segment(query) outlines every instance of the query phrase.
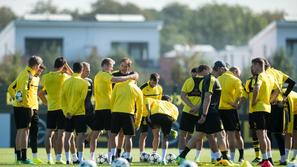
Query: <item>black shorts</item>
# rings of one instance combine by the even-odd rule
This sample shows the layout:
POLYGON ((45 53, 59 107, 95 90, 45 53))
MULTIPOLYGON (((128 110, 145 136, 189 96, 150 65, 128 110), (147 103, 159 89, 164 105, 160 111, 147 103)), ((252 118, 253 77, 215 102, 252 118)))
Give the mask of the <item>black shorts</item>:
POLYGON ((152 126, 153 129, 157 128, 161 128, 162 131, 164 135, 168 135, 170 133, 172 124, 173 122, 172 118, 166 115, 162 114, 155 114, 150 116, 151 120, 152 126))
POLYGON ((124 129, 123 130, 124 135, 134 135, 135 133, 134 119, 134 115, 133 115, 126 113, 112 112, 111 115, 111 133, 119 134, 120 129, 124 129))
POLYGON ((283 133, 287 126, 286 119, 286 117, 283 106, 275 105, 271 105, 271 109, 270 120, 274 122, 270 124, 270 126, 269 130, 273 133, 283 133))
POLYGON ((94 121, 94 114, 89 114, 91 113, 88 114, 84 117, 86 117, 86 125, 91 128, 93 127, 94 121))
POLYGON ((224 128, 224 130, 229 131, 240 131, 240 126, 239 117, 237 111, 238 110, 232 109, 228 110, 219 110, 219 114, 221 118, 224 128))
POLYGON ((16 129, 18 129, 29 128, 31 124, 31 122, 32 112, 33 112, 31 108, 19 107, 14 107, 14 113, 16 129))
POLYGON ((66 120, 65 123, 65 131, 68 132, 73 132, 75 130, 76 133, 82 133, 86 132, 87 127, 86 126, 86 119, 85 115, 80 115, 76 116, 72 116, 70 119, 66 118, 64 119, 66 120))
POLYGON ((148 121, 147 123, 147 117, 142 117, 140 128, 140 132, 143 133, 148 132, 148 128, 152 126, 151 125, 148 121))
POLYGON ((297 130, 297 114, 295 114, 294 117, 294 121, 293 130, 297 130))
POLYGON ((64 129, 65 127, 65 117, 63 112, 60 108, 60 110, 56 110, 48 111, 47 114, 47 129, 64 129))
POLYGON ((104 109, 106 110, 97 110, 96 109, 95 114, 92 127, 91 128, 91 129, 96 131, 107 130, 111 130, 111 111, 108 109, 104 109))
POLYGON ((254 112, 249 114, 249 118, 250 128, 256 130, 267 130, 269 127, 270 126, 269 121, 270 113, 266 112, 254 112))
MULTIPOLYGON (((218 112, 217 111, 215 112, 210 112, 207 114, 205 122, 202 124, 196 123, 196 131, 201 132, 203 132, 207 134, 211 134, 219 132, 223 130, 224 129, 223 126, 221 119, 218 112)), ((200 120, 200 115, 199 118, 200 120)))
POLYGON ((198 120, 198 116, 195 116, 191 114, 184 112, 182 112, 180 123, 180 125, 179 129, 187 132, 193 133, 194 131, 195 126, 198 120))

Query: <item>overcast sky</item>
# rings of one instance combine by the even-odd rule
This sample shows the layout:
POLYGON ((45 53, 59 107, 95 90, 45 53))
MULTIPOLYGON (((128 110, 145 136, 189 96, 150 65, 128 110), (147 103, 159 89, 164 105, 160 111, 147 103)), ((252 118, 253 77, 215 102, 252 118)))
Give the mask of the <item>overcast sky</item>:
MULTIPOLYGON (((231 5, 239 4, 245 6, 247 6, 256 12, 260 12, 264 10, 281 10, 286 12, 290 16, 297 17, 297 0, 178 0, 180 1, 174 0, 115 0, 121 3, 125 3, 129 2, 133 3, 142 8, 153 8, 159 10, 163 8, 166 4, 174 2, 178 2, 184 4, 186 4, 192 8, 196 8, 202 6, 207 3, 225 3, 231 5)), ((0 6, 8 6, 19 16, 30 11, 32 7, 38 0, 0 0, 0 6)), ((91 3, 95 2, 97 0, 52 0, 53 4, 57 5, 61 9, 65 8, 72 9, 79 9, 79 11, 84 12, 89 11, 91 3)))

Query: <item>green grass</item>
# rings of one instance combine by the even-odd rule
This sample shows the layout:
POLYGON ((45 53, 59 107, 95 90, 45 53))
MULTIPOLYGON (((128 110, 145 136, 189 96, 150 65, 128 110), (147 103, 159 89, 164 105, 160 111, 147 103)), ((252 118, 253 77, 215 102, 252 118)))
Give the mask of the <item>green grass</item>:
MULTIPOLYGON (((20 167, 21 166, 30 166, 28 165, 16 165, 14 159, 14 149, 12 148, 0 148, 0 166, 7 166, 11 167, 16 166, 20 167)), ((206 162, 199 166, 213 166, 213 165, 209 163, 210 159, 210 150, 208 149, 204 149, 201 154, 200 162, 206 162)), ((139 150, 135 148, 133 150, 133 162, 131 166, 154 166, 156 165, 151 165, 148 163, 140 163, 139 160, 139 150)), ((252 161, 254 158, 254 154, 253 149, 246 149, 245 152, 245 160, 252 161)), ((47 159, 46 156, 45 149, 43 148, 39 148, 38 150, 38 154, 39 158, 41 158, 45 163, 47 159)), ((195 150, 193 150, 188 154, 187 159, 189 160, 193 160, 195 155, 195 150)), ((278 161, 280 158, 278 151, 274 150, 273 155, 274 161, 278 161)), ((168 149, 168 153, 172 153, 176 155, 178 155, 178 149, 174 148, 168 149)), ((97 153, 101 153, 102 154, 107 152, 107 149, 96 149, 97 153)), ((87 149, 83 152, 85 152, 84 156, 87 160, 89 157, 89 149, 87 149)), ((70 166, 68 165, 50 165, 55 167, 70 166)), ((28 153, 28 158, 32 159, 31 154, 31 150, 29 150, 28 153)), ((238 160, 238 152, 237 150, 235 160, 238 160)), ((161 149, 159 149, 157 153, 161 155, 161 149)), ((152 149, 147 149, 146 151, 150 153, 152 149)), ((38 165, 41 166, 51 166, 49 165, 38 165)), ((107 165, 99 165, 102 166, 109 166, 107 165)), ((63 154, 63 158, 65 161, 65 158, 63 154)), ((178 166, 176 165, 171 165, 172 166, 178 166)), ((166 165, 169 167, 170 167, 170 165, 166 165)))

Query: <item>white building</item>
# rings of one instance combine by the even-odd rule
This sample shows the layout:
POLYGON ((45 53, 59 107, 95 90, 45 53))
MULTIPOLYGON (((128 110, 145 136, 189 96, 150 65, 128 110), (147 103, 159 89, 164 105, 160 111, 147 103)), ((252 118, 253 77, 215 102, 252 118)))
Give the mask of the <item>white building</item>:
POLYGON ((297 21, 282 20, 273 22, 255 36, 249 41, 249 46, 250 50, 251 58, 260 57, 268 58, 269 57, 273 55, 274 53, 280 49, 284 49, 288 55, 292 56, 297 57, 297 21))
POLYGON ((55 17, 53 17, 42 20, 37 17, 29 17, 30 20, 25 19, 12 21, 0 34, 0 58, 7 54, 20 53, 27 56, 38 53, 42 47, 48 47, 55 45, 63 56, 70 60, 74 60, 87 55, 95 48, 101 56, 106 56, 111 53, 112 50, 120 48, 129 54, 133 59, 141 61, 147 61, 155 63, 159 60, 160 41, 159 32, 162 26, 162 22, 158 21, 146 21, 142 19, 136 19, 130 21, 122 17, 116 16, 121 19, 109 21, 106 18, 102 20, 89 22, 82 21, 62 20, 57 21, 55 17))
POLYGON ((220 59, 227 63, 231 66, 236 66, 242 69, 249 67, 251 61, 249 53, 249 47, 247 46, 236 46, 229 45, 225 46, 224 50, 220 51, 219 54, 220 59))
POLYGON ((164 54, 164 57, 175 57, 179 56, 190 57, 197 54, 201 55, 205 60, 213 61, 217 59, 218 54, 215 48, 211 45, 205 45, 201 44, 193 45, 192 46, 188 45, 175 44, 174 47, 174 49, 164 54))

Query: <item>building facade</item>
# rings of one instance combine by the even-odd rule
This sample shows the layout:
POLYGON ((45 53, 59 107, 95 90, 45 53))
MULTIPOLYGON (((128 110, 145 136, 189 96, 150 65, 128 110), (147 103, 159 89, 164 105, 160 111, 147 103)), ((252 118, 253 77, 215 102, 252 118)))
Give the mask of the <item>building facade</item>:
POLYGON ((19 53, 22 55, 28 56, 39 53, 41 49, 54 47, 65 57, 70 60, 82 59, 85 56, 89 55, 91 51, 96 50, 98 54, 104 57, 108 56, 114 50, 120 49, 128 54, 132 58, 137 61, 142 61, 154 63, 158 63, 160 52, 160 37, 159 32, 162 27, 162 22, 158 21, 141 21, 137 22, 133 21, 94 21, 90 22, 80 21, 64 21, 42 20, 15 20, 9 24, 6 28, 1 31, 0 36, 0 58, 9 54, 19 53))
POLYGON ((281 21, 276 21, 269 24, 266 28, 261 31, 249 41, 249 45, 251 58, 260 57, 268 58, 281 49, 283 49, 289 57, 290 56, 297 57, 297 21, 293 21, 279 20, 281 21))

